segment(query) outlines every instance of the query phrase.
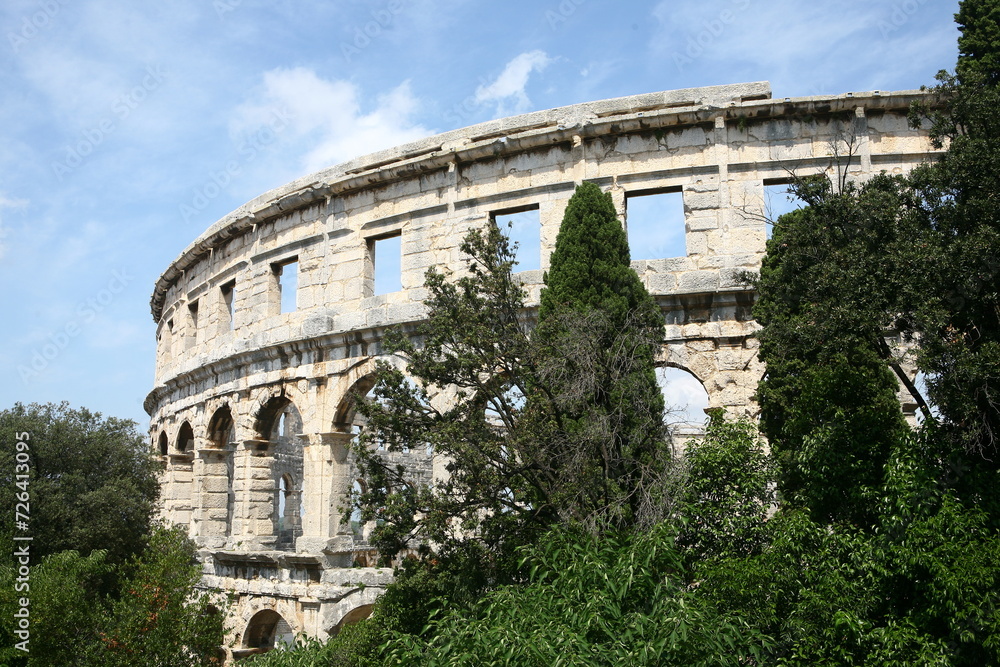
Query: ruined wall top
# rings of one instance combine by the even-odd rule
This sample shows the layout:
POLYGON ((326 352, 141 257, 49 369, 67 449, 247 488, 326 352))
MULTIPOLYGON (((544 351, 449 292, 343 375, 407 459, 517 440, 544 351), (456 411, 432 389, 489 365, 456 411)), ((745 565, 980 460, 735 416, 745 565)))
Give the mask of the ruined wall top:
POLYGON ((453 161, 474 161, 600 134, 618 134, 659 128, 712 122, 718 118, 742 122, 808 114, 822 115, 853 110, 858 107, 905 110, 913 99, 926 96, 921 91, 873 92, 772 99, 769 82, 754 82, 657 92, 583 103, 494 120, 451 131, 366 155, 303 177, 258 196, 216 222, 180 253, 157 280, 150 304, 154 321, 160 321, 168 289, 199 259, 262 220, 293 211, 336 195, 415 176, 444 166, 453 161))

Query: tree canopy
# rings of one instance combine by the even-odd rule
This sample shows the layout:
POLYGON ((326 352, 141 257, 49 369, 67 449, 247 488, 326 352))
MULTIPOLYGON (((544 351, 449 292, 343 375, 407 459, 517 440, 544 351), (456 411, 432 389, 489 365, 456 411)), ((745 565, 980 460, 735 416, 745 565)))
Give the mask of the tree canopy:
POLYGON ((157 492, 156 467, 144 438, 137 433, 134 422, 108 417, 64 404, 17 405, 0 413, 1 497, 7 516, 0 534, 7 553, 0 563, 0 610, 4 619, 0 629, 0 662, 5 665, 101 665, 106 667, 142 664, 178 667, 217 664, 223 637, 223 601, 196 589, 202 575, 193 546, 179 528, 167 529, 152 523, 157 492), (28 600, 30 634, 26 652, 14 646, 25 638, 15 636, 16 613, 25 607, 21 600, 28 600), (18 536, 31 536, 32 540, 13 542, 14 511, 27 515, 27 527, 18 530, 18 536), (24 577, 13 545, 29 554, 30 576, 24 577))
POLYGON ((66 550, 74 550, 86 555, 97 549, 106 551, 108 562, 119 564, 141 551, 150 527, 159 488, 156 476, 157 464, 150 458, 150 449, 144 437, 137 432, 134 422, 102 415, 63 404, 18 404, 0 413, 0 505, 4 512, 0 535, 8 545, 14 525, 15 498, 15 447, 19 434, 26 434, 29 460, 27 466, 33 559, 38 562, 47 555, 66 550))

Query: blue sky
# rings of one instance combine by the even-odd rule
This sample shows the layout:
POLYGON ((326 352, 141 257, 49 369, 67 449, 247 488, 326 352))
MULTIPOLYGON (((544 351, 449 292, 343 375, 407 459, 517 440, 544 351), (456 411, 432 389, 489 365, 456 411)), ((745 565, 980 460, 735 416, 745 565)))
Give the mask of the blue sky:
POLYGON ((683 87, 769 80, 775 97, 914 88, 933 83, 934 72, 955 66, 957 30, 952 19, 958 3, 944 0, 853 0, 809 2, 787 0, 627 1, 576 0, 484 2, 473 0, 272 1, 238 0, 5 0, 0 11, 0 304, 0 409, 21 401, 64 401, 147 424, 141 402, 152 387, 155 327, 148 310, 155 279, 188 243, 223 215, 265 191, 314 170, 409 140, 506 115, 593 100, 683 87))

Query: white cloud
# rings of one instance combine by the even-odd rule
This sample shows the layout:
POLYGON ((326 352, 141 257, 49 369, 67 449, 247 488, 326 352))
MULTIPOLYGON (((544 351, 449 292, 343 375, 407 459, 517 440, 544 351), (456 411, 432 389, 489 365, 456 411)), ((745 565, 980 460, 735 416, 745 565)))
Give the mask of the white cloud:
POLYGON ((522 113, 530 109, 530 102, 525 90, 531 72, 541 72, 553 61, 544 51, 535 50, 520 54, 510 61, 496 80, 489 84, 478 86, 475 96, 476 102, 480 103, 497 102, 496 116, 504 116, 513 113, 522 113), (514 103, 513 108, 508 108, 504 102, 512 99, 514 103))
POLYGON ((412 93, 408 81, 377 97, 374 108, 365 112, 358 87, 350 81, 324 79, 308 68, 298 67, 290 69, 280 68, 265 72, 260 92, 255 99, 240 106, 230 125, 230 131, 236 140, 254 133, 277 117, 285 119, 276 132, 283 144, 299 151, 302 169, 311 172, 366 154, 425 137, 434 132, 412 121, 420 102, 412 93))
POLYGON ((670 367, 661 367, 656 370, 657 381, 666 404, 668 422, 677 424, 700 425, 706 420, 705 410, 709 405, 707 392, 699 380, 687 371, 670 367))

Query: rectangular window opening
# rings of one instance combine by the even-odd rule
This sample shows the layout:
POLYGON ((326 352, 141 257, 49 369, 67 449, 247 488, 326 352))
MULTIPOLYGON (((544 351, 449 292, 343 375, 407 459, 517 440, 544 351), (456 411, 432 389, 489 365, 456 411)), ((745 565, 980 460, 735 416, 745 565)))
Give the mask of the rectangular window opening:
POLYGON ((196 299, 188 304, 188 334, 186 338, 186 346, 189 348, 197 344, 198 326, 198 310, 199 304, 196 299))
POLYGON ((674 188, 626 193, 626 224, 629 246, 632 260, 641 260, 683 257, 687 255, 686 240, 686 232, 683 195, 681 188, 674 188))
POLYGON ((794 179, 764 179, 763 184, 764 195, 763 214, 766 219, 766 238, 770 240, 773 230, 773 226, 780 216, 805 206, 805 202, 788 190, 794 179))
POLYGON ((402 287, 401 278, 401 259, 402 249, 400 232, 396 232, 394 235, 368 239, 368 250, 375 295, 385 294, 400 291, 402 287))
POLYGON ((233 280, 221 286, 223 327, 223 331, 231 331, 234 329, 235 317, 235 302, 236 282, 233 280))
POLYGON ((297 308, 298 274, 298 261, 296 257, 281 263, 272 265, 272 269, 276 279, 280 302, 280 313, 287 313, 294 312, 297 308))
POLYGON ((540 211, 538 205, 527 207, 499 211, 491 213, 491 218, 500 230, 517 247, 514 251, 515 266, 513 271, 541 270, 541 232, 540 211))

